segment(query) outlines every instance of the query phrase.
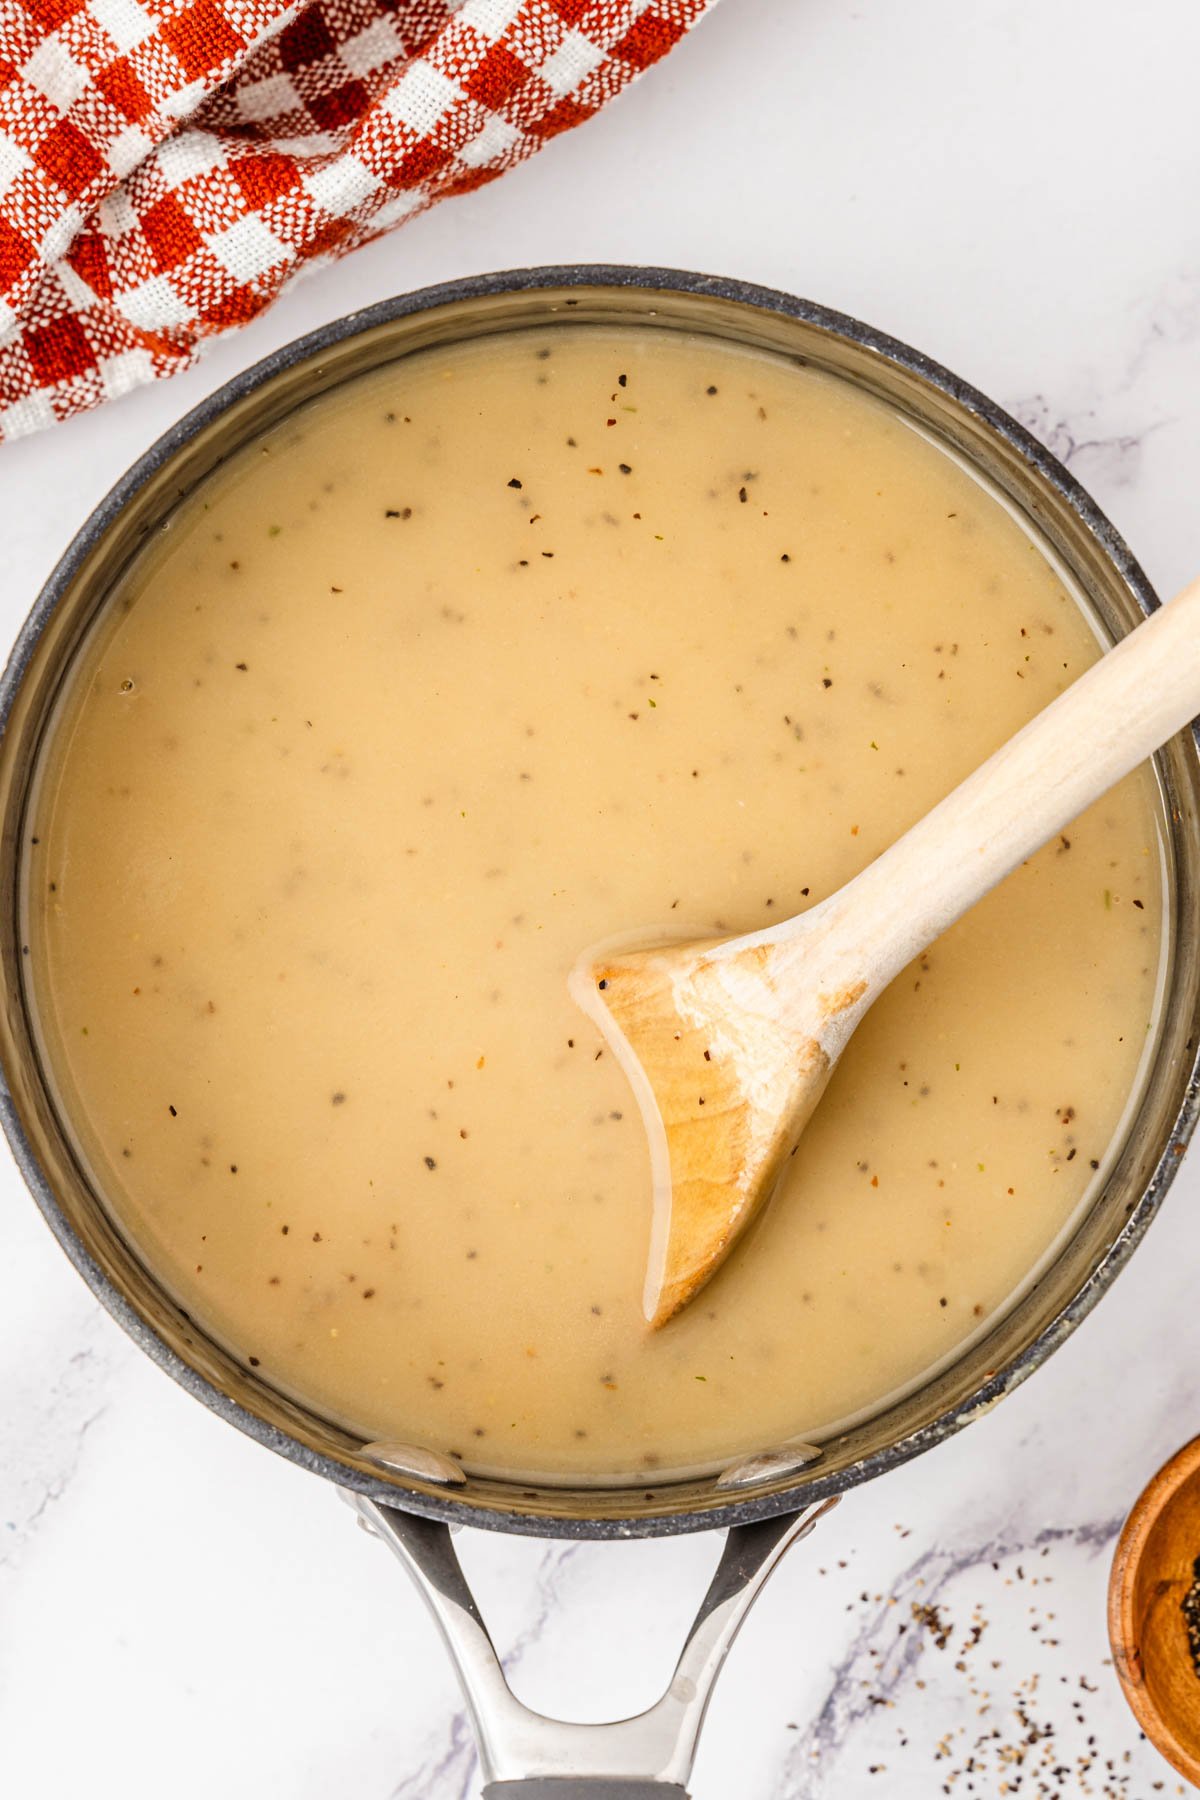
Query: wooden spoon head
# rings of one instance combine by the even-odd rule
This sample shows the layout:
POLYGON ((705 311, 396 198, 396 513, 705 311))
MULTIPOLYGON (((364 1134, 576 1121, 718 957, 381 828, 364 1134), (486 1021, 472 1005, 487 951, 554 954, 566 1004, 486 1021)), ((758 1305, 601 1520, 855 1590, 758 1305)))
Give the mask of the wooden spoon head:
POLYGON ((831 1074, 832 1060, 821 1041, 817 1014, 811 1034, 783 1028, 778 1021, 771 946, 717 943, 589 954, 571 976, 572 994, 605 1034, 632 1084, 649 1136, 655 1209, 644 1301, 645 1316, 656 1329, 673 1317, 711 1278, 775 1187, 831 1074))

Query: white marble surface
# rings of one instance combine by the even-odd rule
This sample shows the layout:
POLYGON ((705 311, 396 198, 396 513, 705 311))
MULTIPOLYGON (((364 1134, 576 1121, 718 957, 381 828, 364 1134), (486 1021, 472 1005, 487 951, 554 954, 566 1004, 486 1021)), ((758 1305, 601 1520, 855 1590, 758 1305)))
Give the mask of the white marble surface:
MULTIPOLYGON (((606 115, 479 194, 449 204, 305 285, 188 376, 0 453, 0 523, 7 552, 0 629, 7 642, 67 537, 122 468, 190 403, 271 347, 359 303, 464 271, 570 259, 652 261, 755 277, 858 314, 936 355, 1021 415, 1092 488, 1165 590, 1200 565, 1200 141, 1194 99, 1200 15, 1187 0, 1039 0, 919 0, 869 7, 842 0, 727 0, 690 42, 606 115)), ((476 1792, 472 1755, 452 1679, 414 1594, 326 1488, 226 1429, 148 1363, 101 1312, 60 1255, 5 1157, 0 1172, 0 1792, 30 1800, 211 1800, 463 1800, 476 1792)), ((710 1716, 695 1775, 695 1800, 925 1800, 940 1793, 1140 1799, 1183 1791, 1126 1714, 1105 1656, 1104 1593, 1110 1544, 1124 1509, 1157 1462, 1200 1428, 1194 1372, 1200 1359, 1200 1164, 1193 1155, 1137 1259, 1078 1335, 1029 1385, 955 1441, 846 1502, 776 1575, 731 1659, 710 1716), (1020 1709, 1053 1732, 1015 1761, 1020 1709), (944 1650, 911 1609, 933 1603, 951 1630, 944 1650), (987 1630, 964 1656, 977 1607, 987 1630)), ((650 1545, 554 1547, 500 1537, 460 1539, 523 1696, 588 1717, 636 1708, 655 1692, 718 1548, 712 1536, 650 1545)))

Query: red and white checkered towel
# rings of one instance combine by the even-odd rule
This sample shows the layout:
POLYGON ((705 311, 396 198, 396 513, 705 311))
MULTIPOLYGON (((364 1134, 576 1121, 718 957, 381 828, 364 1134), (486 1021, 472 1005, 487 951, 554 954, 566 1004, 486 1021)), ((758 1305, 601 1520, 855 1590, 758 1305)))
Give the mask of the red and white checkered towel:
POLYGON ((447 196, 480 186, 591 114, 666 52, 714 0, 289 0, 0 0, 0 438, 27 433, 190 364, 202 339, 240 324, 264 308, 299 269, 346 252, 447 196))

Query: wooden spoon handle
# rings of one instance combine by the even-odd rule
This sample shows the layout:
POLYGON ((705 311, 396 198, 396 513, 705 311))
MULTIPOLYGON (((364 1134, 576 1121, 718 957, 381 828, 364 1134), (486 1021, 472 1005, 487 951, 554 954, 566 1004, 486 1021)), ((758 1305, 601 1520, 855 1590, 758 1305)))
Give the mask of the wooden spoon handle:
POLYGON ((829 939, 851 947, 874 992, 996 884, 1200 712, 1200 578, 1124 638, 830 902, 829 939))

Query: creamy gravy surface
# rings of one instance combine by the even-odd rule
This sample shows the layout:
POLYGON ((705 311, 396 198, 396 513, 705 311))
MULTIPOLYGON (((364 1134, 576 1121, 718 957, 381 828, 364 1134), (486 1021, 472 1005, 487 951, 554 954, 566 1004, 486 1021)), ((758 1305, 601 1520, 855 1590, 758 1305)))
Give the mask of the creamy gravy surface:
POLYGON ((650 1221, 647 1143, 622 1074, 566 993, 566 973, 583 947, 622 929, 682 923, 702 932, 752 930, 817 901, 848 879, 1096 657, 1097 642, 1051 565, 990 494, 904 423, 833 379, 727 345, 661 331, 562 327, 416 355, 316 402, 217 472, 134 566, 88 644, 46 760, 26 851, 29 964, 62 1105, 117 1219, 189 1312, 270 1381, 370 1438, 431 1444, 482 1470, 570 1478, 657 1477, 823 1431, 915 1379, 983 1327, 1042 1259, 1102 1171, 1149 1039, 1163 940, 1157 793, 1144 770, 1103 800, 904 973, 859 1028, 770 1212, 698 1302, 660 1334, 646 1330, 640 1303, 650 1221))

